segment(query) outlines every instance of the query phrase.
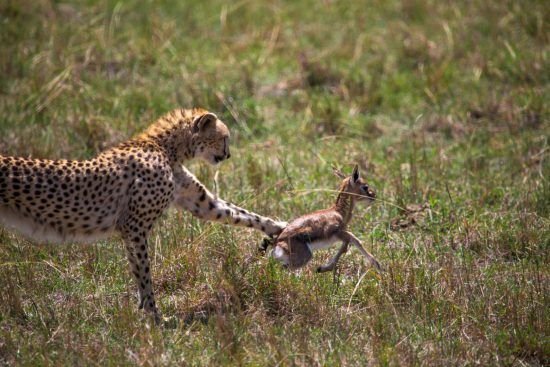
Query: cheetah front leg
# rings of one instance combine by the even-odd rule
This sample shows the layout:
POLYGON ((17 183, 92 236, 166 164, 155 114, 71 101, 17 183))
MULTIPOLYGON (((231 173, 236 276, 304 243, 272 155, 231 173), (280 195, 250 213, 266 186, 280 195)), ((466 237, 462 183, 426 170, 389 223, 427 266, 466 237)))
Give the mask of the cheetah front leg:
POLYGON ((153 315, 154 319, 157 324, 161 321, 162 317, 156 306, 152 284, 151 272, 148 251, 147 237, 141 234, 134 233, 126 228, 121 232, 126 247, 128 260, 130 264, 131 271, 138 287, 140 301, 139 308, 144 309, 153 315))
POLYGON ((274 220, 249 211, 214 196, 193 174, 183 167, 175 173, 175 176, 178 187, 176 194, 175 203, 177 207, 189 210, 195 216, 201 219, 214 221, 235 226, 241 226, 253 228, 261 231, 270 236, 276 235, 282 231, 287 223, 274 220))

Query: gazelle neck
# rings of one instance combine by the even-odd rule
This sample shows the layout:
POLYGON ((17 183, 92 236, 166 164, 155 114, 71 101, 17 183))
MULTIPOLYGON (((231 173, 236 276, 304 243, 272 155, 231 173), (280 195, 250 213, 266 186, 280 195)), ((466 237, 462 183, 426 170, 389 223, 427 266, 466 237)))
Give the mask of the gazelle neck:
POLYGON ((334 208, 337 212, 341 214, 345 225, 347 225, 351 219, 355 203, 354 197, 350 194, 345 192, 346 191, 341 190, 337 198, 334 208))

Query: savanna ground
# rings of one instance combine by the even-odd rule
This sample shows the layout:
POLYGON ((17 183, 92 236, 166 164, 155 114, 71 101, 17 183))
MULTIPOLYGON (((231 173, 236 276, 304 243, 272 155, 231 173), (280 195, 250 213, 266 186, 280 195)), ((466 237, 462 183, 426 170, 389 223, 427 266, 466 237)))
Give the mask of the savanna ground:
POLYGON ((41 365, 474 365, 548 365, 550 361, 550 270, 549 59, 548 1, 280 1, 202 2, 81 1, 74 3, 8 0, 0 2, 0 154, 83 159, 133 135, 163 113, 178 106, 201 106, 216 112, 232 129, 232 158, 215 169, 196 161, 188 166, 223 197, 261 213, 285 220, 332 203, 338 180, 331 175, 331 164, 348 171, 358 162, 381 200, 369 209, 359 207, 351 229, 389 270, 378 276, 353 249, 342 259, 338 273, 314 274, 314 268, 336 250, 318 253, 310 267, 296 274, 285 271, 256 251, 263 236, 255 232, 199 222, 186 213, 168 212, 157 225, 151 239, 157 300, 165 315, 179 321, 171 328, 156 327, 140 312, 120 239, 89 245, 36 245, 4 228, 0 230, 0 364, 41 365))

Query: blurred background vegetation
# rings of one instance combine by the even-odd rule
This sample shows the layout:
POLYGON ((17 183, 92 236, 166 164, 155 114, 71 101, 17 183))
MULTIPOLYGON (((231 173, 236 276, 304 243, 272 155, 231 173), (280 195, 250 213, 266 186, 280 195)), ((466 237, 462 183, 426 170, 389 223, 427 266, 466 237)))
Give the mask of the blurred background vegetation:
MULTIPOLYGON (((121 243, 118 239, 93 245, 34 245, 12 232, 0 228, 0 276, 5 291, 0 292, 0 364, 192 365, 550 365, 549 248, 550 243, 549 86, 549 1, 393 1, 79 1, 5 0, 0 2, 0 155, 86 159, 142 130, 160 115, 176 107, 204 107, 216 113, 232 130, 232 159, 214 169, 196 161, 188 166, 223 197, 262 213, 285 220, 332 203, 338 182, 330 173, 331 164, 349 170, 357 162, 382 199, 369 210, 359 208, 351 229, 389 270, 378 277, 354 251, 343 258, 338 273, 319 276, 309 269, 291 275, 256 252, 260 234, 196 221, 185 213, 169 212, 157 226, 151 239, 157 299, 165 315, 179 320, 175 328, 156 328, 139 312, 121 243)), ((315 263, 327 260, 331 252, 317 254, 315 263)))

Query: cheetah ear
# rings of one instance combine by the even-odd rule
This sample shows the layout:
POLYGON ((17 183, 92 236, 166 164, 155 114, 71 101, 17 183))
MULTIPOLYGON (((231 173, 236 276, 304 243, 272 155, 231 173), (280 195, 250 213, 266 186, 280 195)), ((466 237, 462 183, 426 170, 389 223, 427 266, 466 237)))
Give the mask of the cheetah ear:
POLYGON ((197 132, 206 130, 210 125, 214 124, 217 119, 217 116, 211 113, 208 112, 201 115, 194 119, 193 124, 193 132, 197 132))
POLYGON ((334 174, 341 179, 347 178, 345 177, 347 176, 340 171, 340 170, 333 166, 332 169, 334 174))
POLYGON ((356 164, 353 170, 352 175, 352 181, 355 183, 359 180, 360 176, 358 165, 356 164))

